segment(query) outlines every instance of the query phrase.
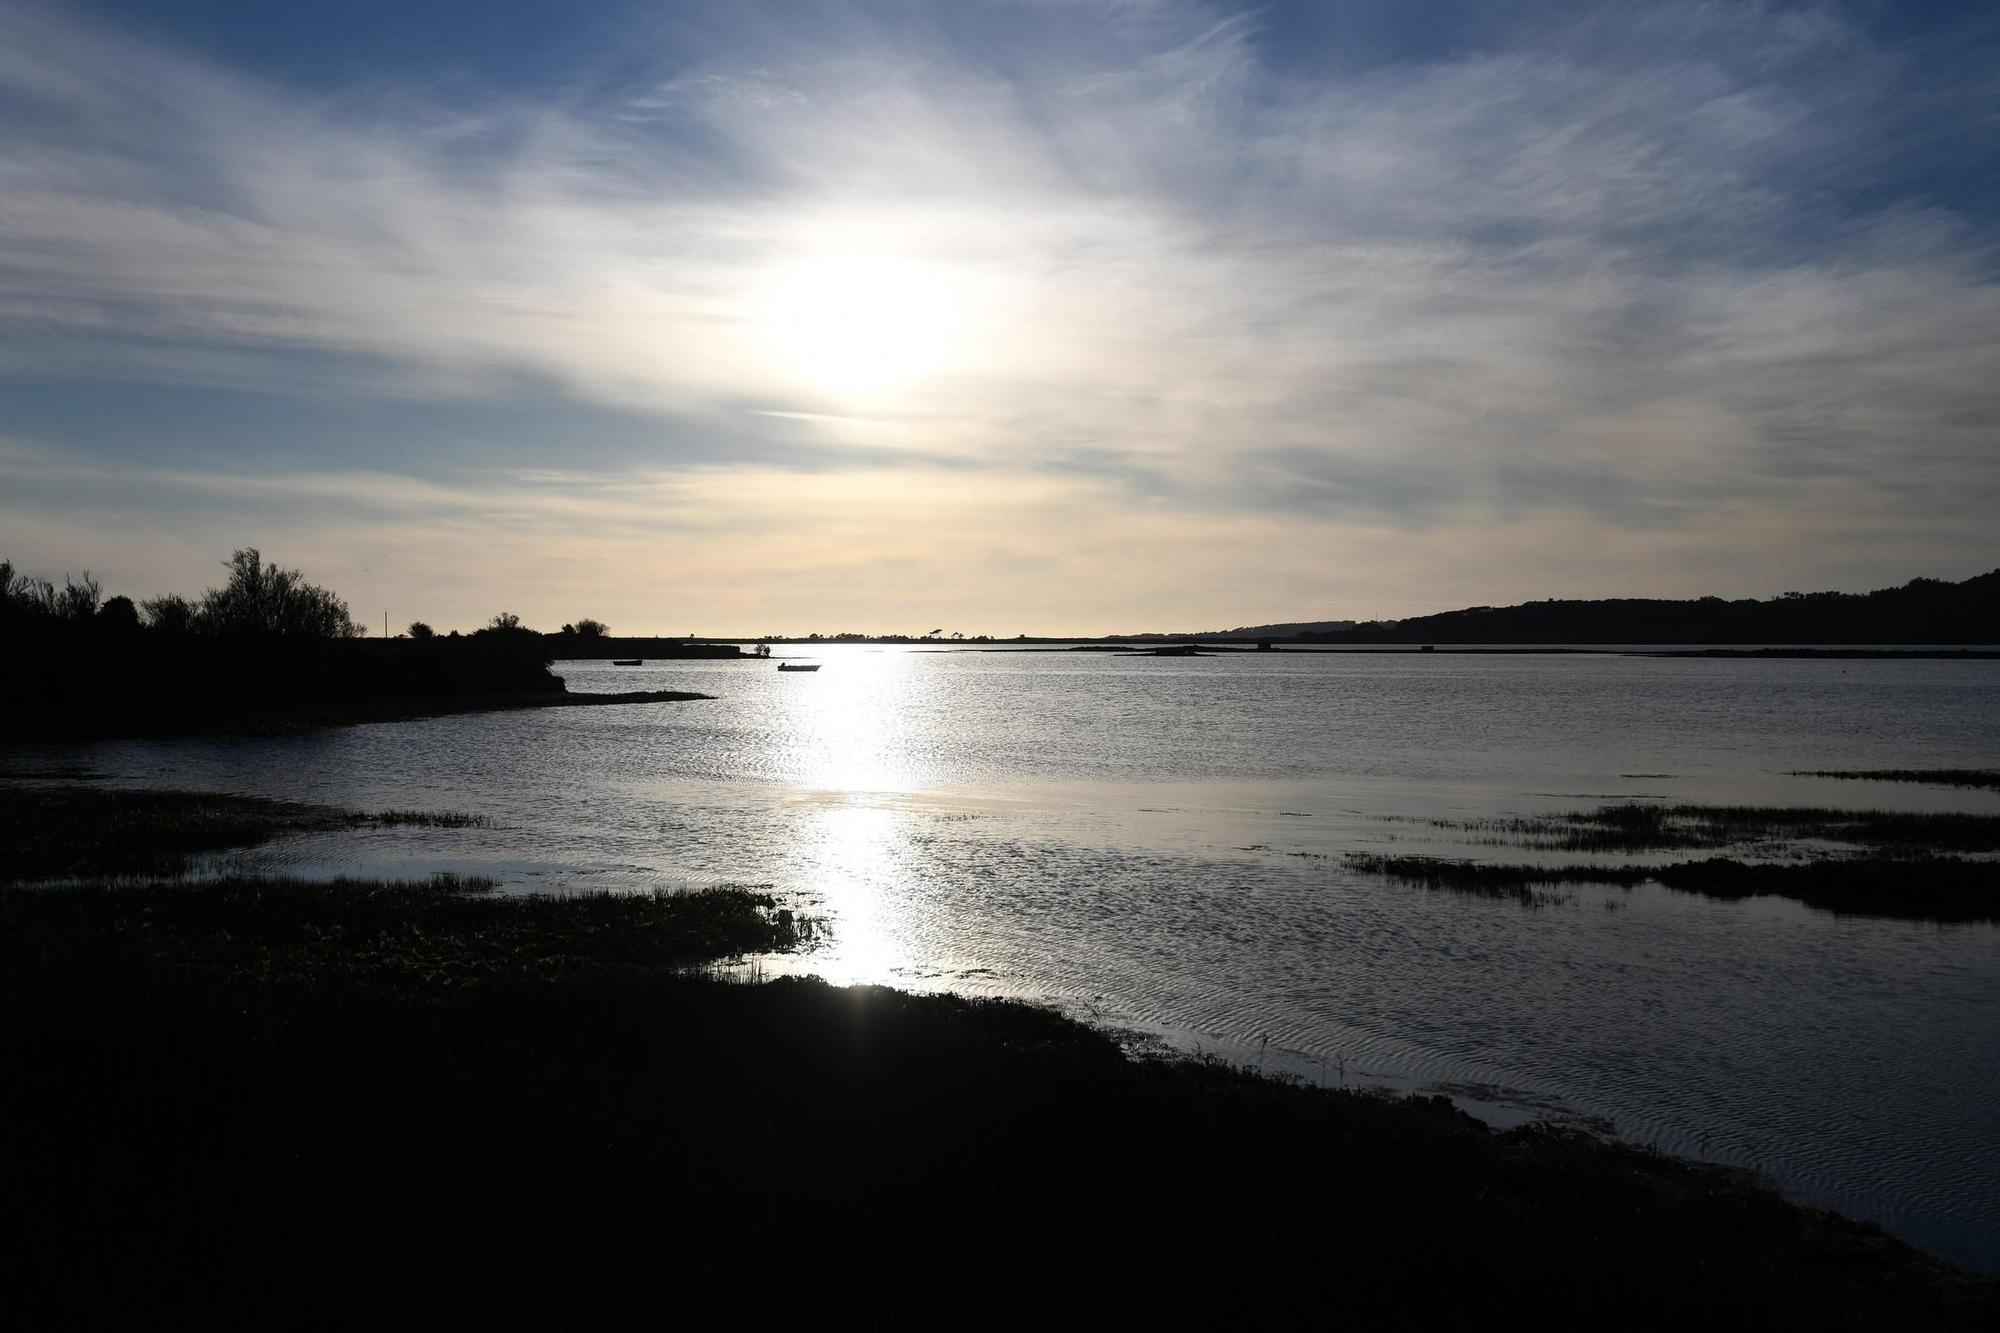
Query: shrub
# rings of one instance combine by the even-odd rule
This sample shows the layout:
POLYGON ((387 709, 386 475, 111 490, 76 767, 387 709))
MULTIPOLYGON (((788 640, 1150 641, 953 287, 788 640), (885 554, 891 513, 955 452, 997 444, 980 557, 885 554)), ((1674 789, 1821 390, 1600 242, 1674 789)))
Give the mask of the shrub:
POLYGON ((198 608, 198 628, 207 633, 227 637, 326 638, 358 638, 363 628, 351 618, 347 603, 332 592, 306 582, 299 572, 264 563, 256 547, 236 551, 227 563, 231 575, 224 587, 207 591, 198 608))
POLYGON ((177 594, 167 594, 145 600, 140 606, 145 622, 152 630, 173 634, 186 634, 195 631, 198 612, 197 606, 187 598, 177 594))

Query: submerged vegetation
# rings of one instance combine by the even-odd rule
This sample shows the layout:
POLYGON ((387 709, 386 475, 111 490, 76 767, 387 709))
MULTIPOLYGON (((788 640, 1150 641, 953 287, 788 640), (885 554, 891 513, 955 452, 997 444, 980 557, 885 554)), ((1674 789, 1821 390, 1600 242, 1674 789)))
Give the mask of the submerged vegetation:
POLYGON ((2000 849, 2000 815, 1838 809, 1818 807, 1758 807, 1687 804, 1649 805, 1626 803, 1585 811, 1503 820, 1435 821, 1441 826, 1494 835, 1492 840, 1531 849, 1608 853, 1719 847, 1750 841, 1815 839, 1881 849, 1988 851, 2000 849))
POLYGON ((2000 921, 2000 860, 1979 858, 2000 849, 2000 816, 1971 813, 1627 803, 1525 818, 1461 821, 1429 820, 1433 826, 1472 832, 1480 842, 1529 850, 1621 855, 1670 850, 1755 847, 1792 853, 1792 860, 1746 862, 1730 855, 1645 866, 1626 863, 1498 864, 1451 857, 1350 853, 1346 861, 1358 870, 1418 885, 1544 904, 1553 886, 1588 883, 1629 887, 1646 882, 1718 898, 1781 896, 1837 913, 1951 922, 2000 921))
POLYGON ((260 845, 282 835, 352 828, 406 825, 459 828, 484 825, 483 816, 409 810, 357 812, 249 796, 168 790, 143 790, 0 784, 0 882, 59 877, 109 877, 180 874, 199 854, 260 845))
POLYGON ((1492 864, 1431 856, 1385 856, 1355 853, 1347 858, 1353 868, 1421 886, 1511 899, 1531 905, 1544 904, 1548 887, 1566 884, 1634 885, 1652 882, 1680 891, 1730 899, 1765 895, 1783 897, 1836 913, 1946 922, 2000 921, 2000 862, 1936 856, 1837 858, 1798 863, 1749 863, 1722 857, 1653 866, 1492 864))
POLYGON ((29 1320, 169 1308, 268 1310, 310 1291, 315 1320, 394 1307, 400 1318, 646 1320, 694 1289, 865 1310, 870 1324, 936 1320, 943 1290, 975 1324, 1242 1305, 1240 1289, 1171 1279, 1176 1255, 1218 1274, 1327 1272, 1337 1294, 1272 1283, 1258 1306, 1335 1303, 1347 1315, 1406 1314, 1414 1291, 1436 1318, 1487 1318, 1496 1307, 1561 1308, 1566 1321, 1706 1318, 1922 1329, 1978 1326, 1993 1311, 1993 1284, 1952 1272, 1870 1228, 1793 1206, 1737 1176, 1546 1128, 1494 1133, 1439 1100, 1313 1090, 1202 1062, 1130 1058, 1111 1037, 1030 1005, 795 981, 732 985, 678 965, 796 942, 800 927, 754 893, 523 899, 441 885, 230 883, 165 888, 0 891, 0 1001, 18 1020, 0 1028, 0 1121, 15 1151, 0 1159, 0 1189, 26 1227, 14 1248, 10 1311, 29 1320))

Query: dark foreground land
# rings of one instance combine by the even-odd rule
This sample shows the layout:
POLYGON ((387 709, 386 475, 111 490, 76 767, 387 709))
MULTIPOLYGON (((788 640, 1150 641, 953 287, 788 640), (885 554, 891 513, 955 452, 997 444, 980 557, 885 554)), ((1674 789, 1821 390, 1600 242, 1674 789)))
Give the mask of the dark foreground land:
POLYGON ((682 965, 794 944, 810 930, 746 890, 663 897, 513 899, 458 885, 236 883, 0 891, 0 1189, 14 1237, 4 1251, 10 1313, 27 1324, 197 1310, 311 1324, 353 1318, 652 1323, 726 1306, 748 1321, 797 1305, 874 1325, 1070 1323, 1163 1313, 1432 1323, 1520 1315, 1545 1325, 1662 1325, 1693 1318, 1855 1328, 1990 1327, 1994 1287, 1940 1266, 1870 1228, 1795 1207, 1739 1177, 1548 1129, 1493 1133, 1442 1102, 1320 1091, 1197 1062, 1131 1057, 1111 1037, 1032 1006, 798 982, 726 983, 682 965))

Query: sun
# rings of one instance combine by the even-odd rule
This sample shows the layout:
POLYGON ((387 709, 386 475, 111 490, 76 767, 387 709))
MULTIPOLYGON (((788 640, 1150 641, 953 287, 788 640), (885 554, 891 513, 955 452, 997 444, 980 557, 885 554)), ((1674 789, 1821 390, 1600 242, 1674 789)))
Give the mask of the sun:
POLYGON ((766 273, 759 301, 763 347, 778 377, 848 406, 877 404, 918 387, 964 362, 976 331, 965 281, 949 264, 848 245, 809 253, 774 264, 766 273))

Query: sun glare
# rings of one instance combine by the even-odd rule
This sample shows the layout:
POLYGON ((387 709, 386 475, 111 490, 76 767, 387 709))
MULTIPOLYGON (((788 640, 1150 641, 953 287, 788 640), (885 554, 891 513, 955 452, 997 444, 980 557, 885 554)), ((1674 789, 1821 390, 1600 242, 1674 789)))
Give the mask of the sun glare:
POLYGON ((973 340, 974 320, 966 282, 952 265, 857 249, 825 251, 782 263, 769 270, 759 301, 764 344, 778 374, 820 394, 851 403, 871 402, 908 390, 962 362, 973 340))

